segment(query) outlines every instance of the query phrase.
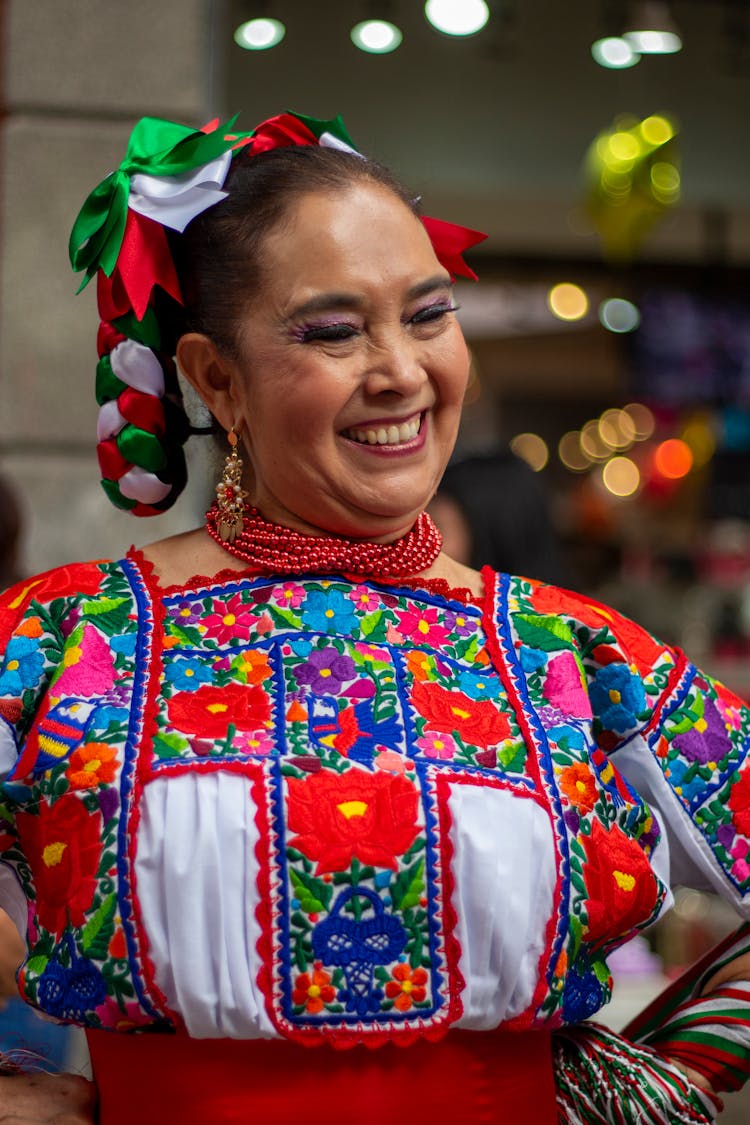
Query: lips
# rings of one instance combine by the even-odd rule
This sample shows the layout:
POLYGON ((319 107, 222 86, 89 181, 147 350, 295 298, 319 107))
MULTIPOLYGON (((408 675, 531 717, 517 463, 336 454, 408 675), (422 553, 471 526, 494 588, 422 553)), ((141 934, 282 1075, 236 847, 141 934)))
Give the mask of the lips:
POLYGON ((359 444, 374 445, 387 445, 396 446, 412 442, 417 436, 421 427, 422 415, 419 414, 405 422, 387 424, 383 422, 374 423, 370 426, 354 427, 343 432, 343 436, 359 444))

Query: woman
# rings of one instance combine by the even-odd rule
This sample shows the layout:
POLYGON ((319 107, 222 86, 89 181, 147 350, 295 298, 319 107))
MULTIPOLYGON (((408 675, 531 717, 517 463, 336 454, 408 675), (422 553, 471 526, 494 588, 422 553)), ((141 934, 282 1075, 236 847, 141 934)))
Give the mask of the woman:
MULTIPOLYGON (((644 1025, 645 1047, 579 1024, 608 998, 607 952, 667 908, 672 875, 711 883, 744 910, 750 874, 739 857, 747 826, 747 710, 672 652, 609 610, 548 586, 472 570, 447 559, 424 509, 437 486, 455 436, 469 362, 451 298, 451 274, 464 269, 459 252, 477 236, 417 215, 413 201, 382 169, 354 153, 341 124, 284 114, 245 136, 141 121, 122 166, 92 194, 73 232, 73 263, 99 279, 99 458, 108 495, 141 515, 166 507, 184 479, 179 446, 189 427, 181 413, 171 354, 229 438, 230 452, 206 528, 157 543, 118 562, 67 566, 12 590, 3 603, 0 748, 4 799, 0 901, 26 936, 29 953, 19 977, 21 993, 44 1012, 87 1026, 102 1125, 135 1120, 250 1121, 411 1120, 416 1105, 425 1116, 544 1122, 562 1121, 711 1121, 714 1090, 736 1085, 748 1059, 747 939, 743 931, 644 1025)), ((29 1092, 27 1077, 0 1078, 2 1103, 23 1118, 20 1099, 58 1094, 53 1078, 29 1092)))

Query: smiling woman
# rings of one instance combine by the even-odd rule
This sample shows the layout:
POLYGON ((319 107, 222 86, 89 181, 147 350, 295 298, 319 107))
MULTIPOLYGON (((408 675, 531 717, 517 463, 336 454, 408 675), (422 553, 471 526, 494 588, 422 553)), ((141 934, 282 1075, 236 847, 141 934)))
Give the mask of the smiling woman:
MULTIPOLYGON (((356 1119, 363 1125, 426 1119, 580 1124, 710 1122, 720 1089, 737 1088, 750 1067, 750 941, 746 927, 633 1031, 637 1044, 586 1023, 609 998, 608 953, 670 906, 672 880, 712 886, 750 917, 749 709, 674 651, 604 606, 533 580, 464 567, 447 556, 425 508, 436 489, 455 438, 469 362, 451 296, 454 275, 473 276, 460 256, 480 235, 418 214, 409 193, 354 148, 341 123, 284 114, 241 136, 229 124, 200 131, 149 118, 136 125, 124 163, 90 195, 73 231, 72 262, 97 280, 99 305, 99 460, 109 498, 138 515, 158 515, 185 483, 181 446, 188 432, 173 357, 227 436, 230 452, 205 526, 112 561, 71 565, 12 588, 0 602, 0 901, 26 942, 18 989, 37 1010, 87 1028, 101 1125, 254 1121, 324 1125, 356 1119)), ((91 1088, 47 1076, 0 1076, 0 1108, 22 1122, 53 1119, 66 1098, 71 1121, 91 1121, 91 1088)))

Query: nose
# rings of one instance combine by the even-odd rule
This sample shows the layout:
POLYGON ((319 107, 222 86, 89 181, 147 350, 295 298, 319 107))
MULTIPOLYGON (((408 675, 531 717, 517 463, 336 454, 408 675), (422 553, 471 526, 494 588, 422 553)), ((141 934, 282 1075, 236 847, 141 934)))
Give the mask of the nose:
POLYGON ((415 395, 429 378, 417 343, 401 333, 390 338, 372 342, 365 377, 365 388, 368 393, 374 395, 381 395, 389 392, 406 398, 415 395))

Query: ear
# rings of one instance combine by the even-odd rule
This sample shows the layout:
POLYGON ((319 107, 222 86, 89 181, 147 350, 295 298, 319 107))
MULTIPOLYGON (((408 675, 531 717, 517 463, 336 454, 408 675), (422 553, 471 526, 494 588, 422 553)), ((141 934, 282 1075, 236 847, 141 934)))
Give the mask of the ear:
POLYGON ((220 353, 212 339, 201 333, 189 332, 179 338, 176 348, 176 357, 181 372, 203 401, 211 413, 227 432, 237 422, 233 394, 233 363, 220 353))

